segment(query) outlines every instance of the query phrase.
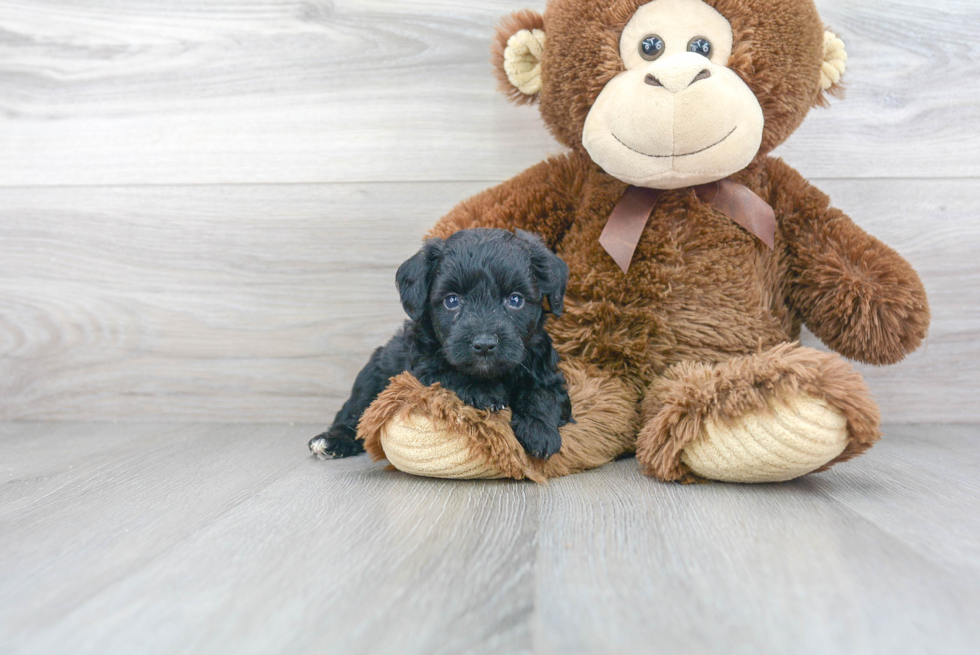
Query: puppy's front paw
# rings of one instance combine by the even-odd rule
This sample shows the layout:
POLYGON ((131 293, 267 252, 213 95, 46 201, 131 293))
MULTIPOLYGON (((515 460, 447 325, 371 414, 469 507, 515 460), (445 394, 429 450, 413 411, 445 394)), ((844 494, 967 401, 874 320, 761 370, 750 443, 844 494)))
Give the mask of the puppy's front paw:
POLYGON ((561 447, 561 437, 557 427, 548 425, 541 421, 531 418, 519 417, 512 420, 512 428, 517 439, 527 453, 533 457, 540 459, 548 459, 559 451, 561 447))
POLYGON ((329 430, 311 439, 308 445, 311 452, 322 460, 343 458, 357 455, 364 452, 363 443, 355 438, 355 433, 349 428, 345 426, 334 426, 329 430))
POLYGON ((478 390, 453 390, 462 402, 477 409, 489 411, 493 413, 501 411, 507 407, 506 400, 503 393, 497 393, 478 390))

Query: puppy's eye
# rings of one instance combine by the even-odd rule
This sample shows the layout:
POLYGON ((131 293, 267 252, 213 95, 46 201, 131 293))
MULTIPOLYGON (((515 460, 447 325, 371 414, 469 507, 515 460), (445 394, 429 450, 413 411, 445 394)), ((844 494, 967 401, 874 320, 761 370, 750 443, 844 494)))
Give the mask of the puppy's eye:
POLYGON ((651 35, 644 38, 639 45, 639 53, 642 58, 648 61, 652 61, 660 57, 665 48, 665 43, 663 39, 656 35, 651 35))
POLYGON ((706 57, 710 57, 712 50, 711 42, 702 37, 696 37, 689 42, 688 46, 688 50, 697 54, 700 54, 706 57))
POLYGON ((523 307, 525 303, 524 297, 517 293, 513 293, 507 298, 506 303, 507 307, 511 309, 519 309, 523 307))
POLYGON ((458 309, 461 302, 459 296, 455 294, 449 294, 444 300, 444 305, 447 309, 452 310, 458 309))

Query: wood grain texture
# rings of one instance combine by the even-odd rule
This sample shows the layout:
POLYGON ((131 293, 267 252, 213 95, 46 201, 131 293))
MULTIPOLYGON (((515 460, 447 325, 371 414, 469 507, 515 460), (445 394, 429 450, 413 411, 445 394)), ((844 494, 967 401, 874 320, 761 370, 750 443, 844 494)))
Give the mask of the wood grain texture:
MULTIPOLYGON (((0 231, 0 416, 20 419, 25 411, 50 418, 111 416, 208 417, 248 421, 263 415, 274 421, 323 420, 328 399, 342 400, 369 351, 384 342, 404 320, 394 285, 394 271, 419 245, 422 234, 455 201, 440 185, 347 186, 131 188, 65 189, 40 196, 29 189, 0 191, 0 231)), ((479 184, 449 190, 463 195, 478 191, 479 184)))
MULTIPOLYGON (((90 2, 8 0, 0 4, 0 153, 0 192, 0 418, 328 422, 367 356, 403 319, 392 287, 393 272, 429 226, 456 202, 536 162, 556 148, 533 109, 511 107, 494 92, 486 54, 494 20, 517 7, 509 2, 351 0, 334 2, 90 2)), ((826 21, 844 37, 851 53, 848 100, 815 114, 781 151, 803 173, 814 177, 862 225, 909 257, 926 281, 935 320, 925 347, 898 367, 862 367, 889 421, 976 421, 980 328, 976 221, 980 199, 976 142, 980 132, 980 58, 977 51, 980 9, 972 0, 847 2, 824 0, 818 3, 826 21)))
MULTIPOLYGON (((553 481, 553 493, 542 496, 538 576, 545 592, 537 625, 547 652, 784 653, 909 653, 931 651, 937 638, 950 640, 940 648, 965 653, 974 650, 980 631, 975 621, 980 587, 972 537, 980 527, 971 514, 980 506, 980 497, 971 467, 950 466, 953 457, 941 456, 946 474, 974 479, 967 486, 945 477, 932 479, 928 485, 917 484, 918 455, 958 440, 945 430, 925 446, 919 440, 930 428, 898 428, 868 455, 830 472, 779 485, 741 486, 715 484, 685 487, 652 484, 629 462, 616 463, 616 477, 607 468, 553 481), (955 514, 953 521, 919 521, 925 507, 944 507, 944 517, 955 514), (946 542, 944 550, 921 547, 929 542, 946 542)), ((966 440, 976 439, 976 429, 970 427, 966 440)))
MULTIPOLYGON (((0 185, 270 183, 504 180, 558 149, 533 108, 512 108, 495 90, 488 60, 490 36, 498 17, 524 6, 541 9, 544 0, 522 2, 450 0, 405 3, 394 0, 180 2, 92 2, 5 0, 0 7, 0 152, 17 154, 0 158, 0 185)), ((848 100, 814 113, 781 152, 809 177, 959 177, 980 175, 980 155, 973 145, 980 137, 980 6, 973 0, 867 0, 818 0, 822 16, 849 45, 848 100)))
MULTIPOLYGON (((117 188, 0 189, 0 419, 92 419, 327 422, 345 398, 355 375, 372 350, 383 343, 404 319, 393 283, 395 268, 416 249, 422 233, 454 204, 488 185, 480 183, 117 188)), ((903 253, 922 274, 932 303, 934 323, 926 345, 900 365, 884 368, 862 367, 889 422, 959 422, 980 420, 975 390, 980 382, 980 290, 978 274, 980 184, 976 181, 830 180, 817 182, 864 227, 903 253)))
POLYGON ((3 493, 19 486, 17 497, 0 494, 0 651, 14 655, 61 652, 85 654, 204 652, 269 653, 597 653, 624 652, 667 653, 974 653, 980 634, 975 618, 980 607, 980 487, 977 483, 976 426, 900 426, 862 458, 793 482, 761 486, 663 484, 640 475, 633 459, 548 483, 439 481, 390 472, 363 457, 324 462, 309 458, 304 443, 316 426, 130 424, 58 424, 0 424, 0 442, 17 444, 19 456, 3 468, 3 493))
MULTIPOLYGON (((15 503, 0 501, 0 651, 7 653, 211 652, 372 653, 522 652, 529 643, 537 488, 532 485, 457 483, 422 479, 386 472, 363 457, 329 464, 310 459, 305 445, 313 426, 146 426, 119 443, 130 427, 79 428, 74 439, 59 438, 55 450, 81 440, 119 444, 112 451, 75 457, 56 469, 20 463, 9 473, 10 481, 34 486, 34 494, 15 503)), ((35 449, 47 450, 45 439, 34 439, 35 449)))

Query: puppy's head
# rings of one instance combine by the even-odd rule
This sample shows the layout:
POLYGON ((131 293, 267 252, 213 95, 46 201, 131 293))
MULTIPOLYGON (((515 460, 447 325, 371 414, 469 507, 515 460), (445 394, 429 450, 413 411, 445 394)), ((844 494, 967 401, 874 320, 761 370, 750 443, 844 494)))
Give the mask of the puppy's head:
POLYGON ((415 255, 399 268, 396 278, 404 309, 413 321, 430 325, 448 362, 464 374, 487 378, 500 377, 521 363, 528 345, 541 330, 548 311, 556 315, 561 314, 568 275, 567 265, 549 250, 540 238, 530 233, 481 228, 461 231, 444 240, 432 239, 415 255))

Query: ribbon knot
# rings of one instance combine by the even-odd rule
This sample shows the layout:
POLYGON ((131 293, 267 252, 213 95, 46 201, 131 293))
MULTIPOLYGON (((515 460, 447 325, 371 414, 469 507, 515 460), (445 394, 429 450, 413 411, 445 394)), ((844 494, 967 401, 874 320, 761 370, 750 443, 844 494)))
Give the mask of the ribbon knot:
MULTIPOLYGON (((660 190, 629 186, 615 206, 598 240, 624 273, 628 270, 640 238, 661 194, 660 190)), ((697 197, 717 210, 764 242, 770 249, 774 249, 775 227, 775 213, 769 204, 746 186, 727 178, 722 180, 694 187, 697 197)))

